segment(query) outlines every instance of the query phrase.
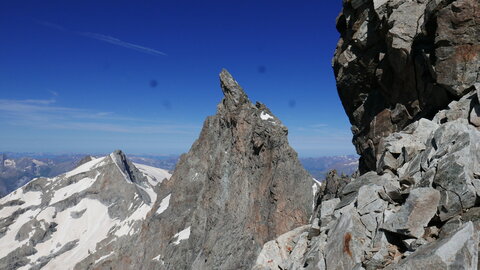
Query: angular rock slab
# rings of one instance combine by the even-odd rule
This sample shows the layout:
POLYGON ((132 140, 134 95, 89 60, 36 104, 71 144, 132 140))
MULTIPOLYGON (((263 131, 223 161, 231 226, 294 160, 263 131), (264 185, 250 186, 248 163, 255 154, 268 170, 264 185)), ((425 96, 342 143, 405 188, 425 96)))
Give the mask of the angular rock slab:
POLYGON ((480 147, 478 142, 480 142, 480 132, 472 126, 464 119, 459 119, 442 125, 433 135, 432 144, 426 152, 431 152, 432 160, 438 159, 433 164, 437 163, 437 169, 433 180, 433 184, 442 194, 442 198, 439 207, 440 216, 441 220, 446 220, 466 209, 473 207, 476 202, 478 191, 475 187, 476 182, 475 175, 478 175, 480 171, 480 147))
POLYGON ((391 215, 382 226, 384 230, 418 238, 420 238, 424 233, 424 228, 435 215, 440 198, 440 192, 432 188, 418 188, 411 191, 410 194, 405 203, 398 212, 391 215))
POLYGON ((358 214, 354 208, 349 209, 345 209, 333 228, 328 234, 327 244, 325 248, 325 257, 326 269, 353 269, 361 264, 363 257, 363 251, 367 249, 368 242, 367 231, 365 227, 362 223, 358 214))
POLYGON ((386 269, 406 270, 421 269, 477 269, 478 257, 477 258, 478 248, 478 235, 474 228, 472 222, 468 222, 459 229, 445 238, 444 239, 440 239, 432 243, 424 245, 419 248, 412 254, 402 261, 397 265, 392 265, 386 269))
MULTIPOLYGON (((262 250, 258 256, 255 264, 252 270, 279 269, 280 266, 283 270, 295 259, 291 257, 294 246, 297 252, 300 246, 301 245, 296 244, 300 242, 306 244, 305 240, 301 235, 305 233, 310 229, 310 225, 306 225, 297 228, 286 233, 280 236, 276 239, 268 242, 264 244, 262 250)), ((307 246, 305 244, 302 249, 303 253, 307 250, 307 246)))

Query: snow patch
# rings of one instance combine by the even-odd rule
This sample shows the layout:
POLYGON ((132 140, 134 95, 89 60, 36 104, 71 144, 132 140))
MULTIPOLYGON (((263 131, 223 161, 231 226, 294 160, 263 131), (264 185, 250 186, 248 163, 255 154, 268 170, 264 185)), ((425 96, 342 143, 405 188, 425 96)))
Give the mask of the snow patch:
POLYGON ((89 188, 97 179, 100 174, 98 172, 94 179, 92 178, 84 178, 76 182, 55 191, 54 195, 49 204, 51 205, 58 202, 68 198, 73 195, 73 194, 82 192, 84 190, 89 188))
POLYGON ((313 197, 312 210, 316 209, 315 208, 315 197, 317 193, 320 189, 321 185, 321 182, 320 182, 314 178, 312 178, 313 182, 312 189, 313 197))
POLYGON ((137 221, 144 220, 151 209, 151 208, 152 207, 147 204, 142 203, 141 206, 136 209, 128 218, 123 221, 119 222, 117 226, 118 229, 115 232, 115 236, 119 237, 127 235, 132 235, 136 232, 132 230, 137 221))
POLYGON ((167 196, 163 199, 162 200, 157 211, 156 210, 156 214, 160 214, 162 213, 168 208, 171 195, 170 193, 168 196, 167 196))
POLYGON ((190 234, 191 230, 191 226, 189 226, 189 227, 185 229, 174 235, 173 239, 177 238, 176 239, 173 243, 174 245, 178 245, 180 242, 180 241, 184 240, 189 239, 190 234))
POLYGON ((161 258, 160 260, 160 255, 157 256, 153 258, 152 257, 152 261, 156 261, 160 262, 160 264, 164 265, 164 262, 161 258))
POLYGON ((34 210, 29 210, 18 216, 14 223, 8 226, 8 228, 3 237, 0 237, 0 259, 8 255, 12 251, 28 243, 29 239, 28 238, 22 241, 18 241, 15 239, 17 234, 22 226, 26 223, 34 218, 40 211, 40 209, 36 209, 34 210))
MULTIPOLYGON (((34 263, 40 258, 60 250, 66 244, 72 241, 78 240, 76 247, 52 259, 45 267, 45 269, 73 269, 73 266, 88 256, 96 250, 97 243, 106 238, 110 230, 115 224, 115 220, 111 219, 108 213, 108 207, 97 200, 84 198, 76 205, 63 211, 49 217, 53 210, 49 210, 44 216, 48 222, 54 222, 58 224, 55 231, 47 241, 39 243, 34 247, 38 252, 28 257, 34 263), (71 213, 80 211, 86 209, 82 216, 76 219, 71 218, 71 213)), ((27 265, 20 269, 28 269, 33 265, 27 265)), ((13 250, 10 246, 7 250, 13 250)))
POLYGON ((274 119, 274 117, 268 114, 263 111, 262 111, 260 115, 260 117, 263 121, 264 120, 274 119))
POLYGON ((162 169, 145 165, 136 163, 133 163, 135 167, 141 171, 147 178, 150 184, 150 185, 155 186, 160 183, 165 179, 170 179, 171 175, 167 170, 162 169))
POLYGON ((86 172, 90 171, 92 169, 98 164, 105 159, 105 157, 101 157, 101 158, 94 159, 86 163, 79 166, 73 170, 69 172, 65 173, 65 178, 68 178, 75 175, 86 172))
POLYGON ((4 166, 9 167, 14 167, 12 168, 16 167, 16 164, 14 160, 11 160, 8 159, 4 160, 4 166))
POLYGON ((96 264, 100 262, 106 258, 114 254, 114 251, 111 251, 110 253, 99 258, 93 263, 96 264))
POLYGON ((20 200, 24 202, 22 205, 18 205, 6 206, 0 209, 0 219, 8 217, 16 211, 22 209, 33 206, 41 205, 41 197, 43 193, 40 191, 36 192, 32 191, 24 193, 22 188, 12 193, 0 200, 0 205, 14 200, 20 200))
POLYGON ((359 163, 358 159, 357 161, 355 161, 345 164, 347 166, 356 165, 360 164, 359 163))

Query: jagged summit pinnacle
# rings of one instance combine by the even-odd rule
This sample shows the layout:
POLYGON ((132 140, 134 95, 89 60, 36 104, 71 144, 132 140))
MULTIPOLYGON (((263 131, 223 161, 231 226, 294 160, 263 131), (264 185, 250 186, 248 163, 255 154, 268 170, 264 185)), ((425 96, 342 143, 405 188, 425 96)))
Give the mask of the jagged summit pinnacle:
POLYGON ((142 175, 140 172, 126 156, 124 152, 120 150, 116 150, 109 156, 112 160, 118 167, 125 176, 127 181, 128 181, 139 184, 146 182, 146 180, 142 175))
POLYGON ((226 69, 222 69, 219 75, 222 91, 224 94, 224 105, 228 110, 232 110, 241 105, 246 103, 250 103, 250 101, 245 93, 243 89, 226 69))

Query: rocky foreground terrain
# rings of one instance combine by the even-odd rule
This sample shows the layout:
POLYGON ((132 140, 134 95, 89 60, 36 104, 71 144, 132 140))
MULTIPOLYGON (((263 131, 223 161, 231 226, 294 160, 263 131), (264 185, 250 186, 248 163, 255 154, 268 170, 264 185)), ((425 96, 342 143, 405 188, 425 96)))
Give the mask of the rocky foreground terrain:
POLYGON ((352 179, 331 174, 316 197, 315 217, 311 225, 301 226, 265 244, 253 269, 478 269, 480 214, 480 22, 480 4, 479 0, 433 1, 379 0, 352 0, 343 2, 344 8, 337 20, 337 27, 341 34, 333 62, 339 94, 351 123, 354 136, 353 141, 360 156, 360 175, 352 179))

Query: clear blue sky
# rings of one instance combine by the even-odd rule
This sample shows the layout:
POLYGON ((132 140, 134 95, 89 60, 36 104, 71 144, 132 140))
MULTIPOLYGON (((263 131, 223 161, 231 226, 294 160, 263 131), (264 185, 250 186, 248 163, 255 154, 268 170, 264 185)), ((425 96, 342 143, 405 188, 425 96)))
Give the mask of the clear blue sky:
POLYGON ((102 153, 119 148, 129 153, 174 154, 186 152, 197 137, 206 117, 215 113, 217 104, 222 98, 218 77, 221 68, 226 67, 245 89, 251 100, 263 102, 288 126, 290 144, 303 156, 353 154, 350 126, 337 95, 331 61, 338 37, 335 27, 335 19, 340 10, 342 1, 304 0, 292 1, 54 1, 0 1, 0 151, 102 153))

